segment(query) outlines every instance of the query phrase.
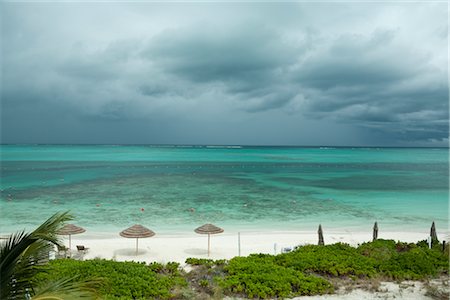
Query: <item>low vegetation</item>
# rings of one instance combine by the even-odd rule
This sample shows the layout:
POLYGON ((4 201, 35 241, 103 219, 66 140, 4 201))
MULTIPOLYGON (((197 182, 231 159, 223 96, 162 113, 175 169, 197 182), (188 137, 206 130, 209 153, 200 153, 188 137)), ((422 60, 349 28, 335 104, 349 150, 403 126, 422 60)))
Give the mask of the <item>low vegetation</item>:
POLYGON ((187 286, 186 280, 182 276, 179 269, 179 264, 175 263, 169 263, 165 265, 154 263, 148 265, 144 263, 130 262, 119 262, 115 261, 98 259, 82 261, 67 259, 51 260, 49 272, 41 273, 36 277, 36 281, 41 282, 49 282, 57 280, 60 276, 89 279, 100 282, 98 286, 98 295, 103 299, 169 299, 173 298, 172 291, 179 287, 187 286))
POLYGON ((61 276, 97 280, 102 280, 97 292, 101 299, 221 299, 226 296, 233 296, 253 298, 283 298, 304 295, 312 295, 332 293, 338 284, 345 282, 363 280, 377 282, 381 280, 405 280, 410 279, 427 281, 433 278, 448 276, 449 268, 449 249, 442 250, 442 244, 436 243, 432 250, 424 243, 403 243, 390 240, 379 240, 363 244, 355 248, 341 243, 323 246, 310 245, 298 247, 292 252, 278 255, 256 254, 245 257, 236 257, 228 261, 193 258, 186 259, 186 263, 191 265, 192 270, 186 274, 176 263, 160 264, 156 263, 148 264, 132 262, 119 262, 99 259, 83 261, 64 259, 50 262, 50 271, 40 274, 34 279, 42 283, 55 280, 61 276))
POLYGON ((363 244, 356 248, 340 243, 324 246, 310 245, 298 247, 292 252, 278 255, 256 254, 245 257, 236 257, 224 264, 222 260, 217 263, 211 260, 188 259, 186 263, 197 266, 190 272, 195 274, 190 280, 191 286, 203 292, 213 291, 220 288, 225 295, 234 295, 252 298, 260 298, 291 297, 301 295, 310 295, 332 293, 335 285, 339 285, 343 282, 365 280, 372 286, 381 280, 426 280, 440 276, 448 276, 449 268, 449 250, 447 246, 442 252, 442 245, 435 241, 434 246, 431 250, 423 241, 416 244, 396 242, 392 240, 376 240, 378 241, 363 244), (208 289, 202 289, 202 285, 208 277, 208 289), (208 274, 217 274, 212 281, 208 274))
POLYGON ((233 294, 237 294, 244 295, 250 298, 256 298, 291 297, 301 295, 312 295, 328 293, 334 291, 331 283, 324 279, 314 275, 308 275, 293 268, 282 266, 276 262, 276 257, 269 255, 260 254, 258 255, 252 255, 248 257, 239 257, 233 258, 225 268, 225 277, 218 281, 225 290, 233 294))

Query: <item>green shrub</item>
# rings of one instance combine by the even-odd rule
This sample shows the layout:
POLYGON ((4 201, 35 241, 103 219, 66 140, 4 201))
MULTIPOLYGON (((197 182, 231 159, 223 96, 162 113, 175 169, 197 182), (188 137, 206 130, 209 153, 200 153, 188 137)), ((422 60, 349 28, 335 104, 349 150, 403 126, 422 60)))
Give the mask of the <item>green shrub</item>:
MULTIPOLYGON (((438 241, 440 240, 434 239, 433 238, 431 245, 432 243, 432 248, 433 250, 442 251, 443 245, 443 244, 438 241)), ((421 240, 416 243, 416 245, 422 248, 430 249, 429 248, 428 240, 421 240)))
POLYGON ((259 254, 234 258, 224 267, 225 275, 220 281, 220 285, 230 293, 241 294, 251 298, 289 297, 299 295, 307 295, 327 293, 332 290, 330 283, 319 277, 305 275, 312 274, 333 277, 379 277, 395 279, 420 279, 441 274, 448 274, 449 255, 437 250, 438 246, 432 249, 411 243, 396 242, 392 240, 378 240, 373 242, 366 243, 356 248, 340 243, 324 246, 311 245, 299 247, 292 252, 275 256, 264 254, 259 254))
POLYGON ((438 251, 419 247, 416 247, 406 252, 401 252, 394 255, 388 260, 380 264, 380 271, 385 274, 394 279, 422 279, 428 276, 435 276, 442 273, 448 273, 449 260, 447 256, 438 251))
POLYGON ((207 266, 205 267, 219 266, 223 265, 226 263, 226 259, 216 260, 200 258, 187 258, 185 262, 187 264, 199 266, 207 266))
POLYGON ((338 243, 337 244, 322 246, 314 245, 310 245, 298 247, 295 251, 289 253, 278 255, 275 259, 276 263, 285 267, 289 267, 299 271, 310 273, 316 273, 331 276, 349 276, 370 277, 376 275, 375 264, 375 260, 366 256, 360 255, 356 249, 346 244, 338 243))
POLYGON ((384 240, 380 239, 375 241, 371 242, 364 243, 357 248, 358 253, 363 255, 374 259, 378 262, 388 260, 396 253, 396 242, 392 240, 384 240))
POLYGON ((426 241, 419 241, 417 244, 409 243, 396 242, 392 240, 379 240, 364 244, 357 248, 361 254, 375 259, 377 270, 379 274, 394 279, 422 279, 428 276, 433 276, 444 273, 448 273, 449 258, 447 253, 442 252, 442 244, 436 243, 434 247, 430 250, 426 241))
POLYGON ((37 277, 36 280, 41 281, 53 281, 61 277, 75 277, 86 279, 101 279, 102 283, 98 289, 99 295, 106 299, 146 299, 151 298, 168 299, 172 297, 171 290, 176 286, 185 286, 186 282, 178 270, 178 264, 172 263, 165 266, 158 263, 153 263, 147 266, 145 263, 129 262, 120 262, 98 259, 81 261, 66 259, 56 260, 50 262, 50 271, 37 277))
POLYGON ((168 299, 176 297, 174 290, 178 290, 178 296, 192 294, 201 298, 205 295, 218 298, 223 291, 227 294, 244 296, 252 298, 282 298, 303 295, 313 295, 333 292, 333 286, 323 278, 340 277, 378 277, 398 280, 409 279, 421 279, 449 273, 449 247, 442 253, 442 244, 435 244, 431 250, 423 240, 417 244, 396 242, 392 240, 378 240, 373 242, 365 243, 356 248, 341 243, 323 246, 310 245, 299 247, 295 251, 275 256, 266 254, 256 254, 245 257, 235 257, 229 261, 198 258, 188 258, 185 263, 197 266, 188 275, 180 274, 178 263, 169 263, 165 265, 157 263, 118 262, 98 259, 85 261, 79 261, 64 259, 50 262, 50 272, 38 275, 35 280, 46 281, 53 281, 61 277, 75 277, 86 279, 102 279, 102 283, 97 292, 104 299, 168 299), (187 279, 190 283, 191 293, 187 287, 187 279))
POLYGON ((296 270, 274 264, 274 256, 260 254, 258 255, 251 255, 248 257, 236 257, 230 260, 228 265, 225 266, 226 276, 220 282, 220 286, 229 292, 233 293, 242 294, 250 298, 259 298, 290 297, 300 295, 309 295, 322 294, 332 292, 333 288, 329 282, 319 277, 306 275, 296 270))
POLYGON ((209 285, 209 281, 207 279, 203 279, 199 281, 199 285, 203 287, 208 287, 209 285))

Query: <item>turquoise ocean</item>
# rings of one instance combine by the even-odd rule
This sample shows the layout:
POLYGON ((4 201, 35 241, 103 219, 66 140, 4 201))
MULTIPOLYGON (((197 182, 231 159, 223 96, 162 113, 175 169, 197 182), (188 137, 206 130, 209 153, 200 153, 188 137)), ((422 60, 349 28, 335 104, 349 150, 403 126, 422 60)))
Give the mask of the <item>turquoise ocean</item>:
POLYGON ((378 221, 380 229, 404 231, 426 231, 434 220, 439 229, 448 230, 449 210, 449 148, 379 148, 281 147, 161 146, 93 145, 1 145, 1 159, 0 232, 6 233, 23 229, 32 229, 55 212, 70 210, 76 217, 75 223, 95 232, 117 231, 137 223, 143 224, 158 233, 192 232, 195 227, 210 222, 230 230, 315 230, 320 222, 324 228, 370 231, 374 222, 378 221))

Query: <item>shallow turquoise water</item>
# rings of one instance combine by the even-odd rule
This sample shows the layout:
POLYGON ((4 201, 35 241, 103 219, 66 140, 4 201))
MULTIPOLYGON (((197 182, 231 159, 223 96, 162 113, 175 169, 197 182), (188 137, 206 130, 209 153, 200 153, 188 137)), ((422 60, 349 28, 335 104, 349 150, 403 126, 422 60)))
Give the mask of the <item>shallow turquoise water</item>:
POLYGON ((76 217, 76 223, 94 231, 115 231, 139 222, 159 232, 178 232, 189 231, 206 222, 212 222, 227 229, 314 230, 319 223, 329 228, 345 227, 357 230, 370 229, 375 220, 381 227, 402 230, 427 229, 434 219, 440 228, 448 228, 449 171, 448 162, 448 149, 402 148, 305 148, 279 147, 251 147, 91 146, 1 145, 1 207, 0 231, 5 232, 33 228, 55 211, 70 210, 76 217))

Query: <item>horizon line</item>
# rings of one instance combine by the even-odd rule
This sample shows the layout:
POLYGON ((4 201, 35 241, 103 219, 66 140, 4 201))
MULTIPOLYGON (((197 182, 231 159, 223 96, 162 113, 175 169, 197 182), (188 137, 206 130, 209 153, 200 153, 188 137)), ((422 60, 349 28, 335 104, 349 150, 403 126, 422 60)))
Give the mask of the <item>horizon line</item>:
POLYGON ((242 148, 246 147, 273 148, 438 148, 449 149, 449 146, 384 146, 376 145, 358 146, 348 145, 344 146, 332 145, 272 145, 238 144, 174 144, 164 143, 160 144, 144 143, 0 143, 0 146, 141 146, 164 147, 219 147, 236 148, 240 147, 242 148))

